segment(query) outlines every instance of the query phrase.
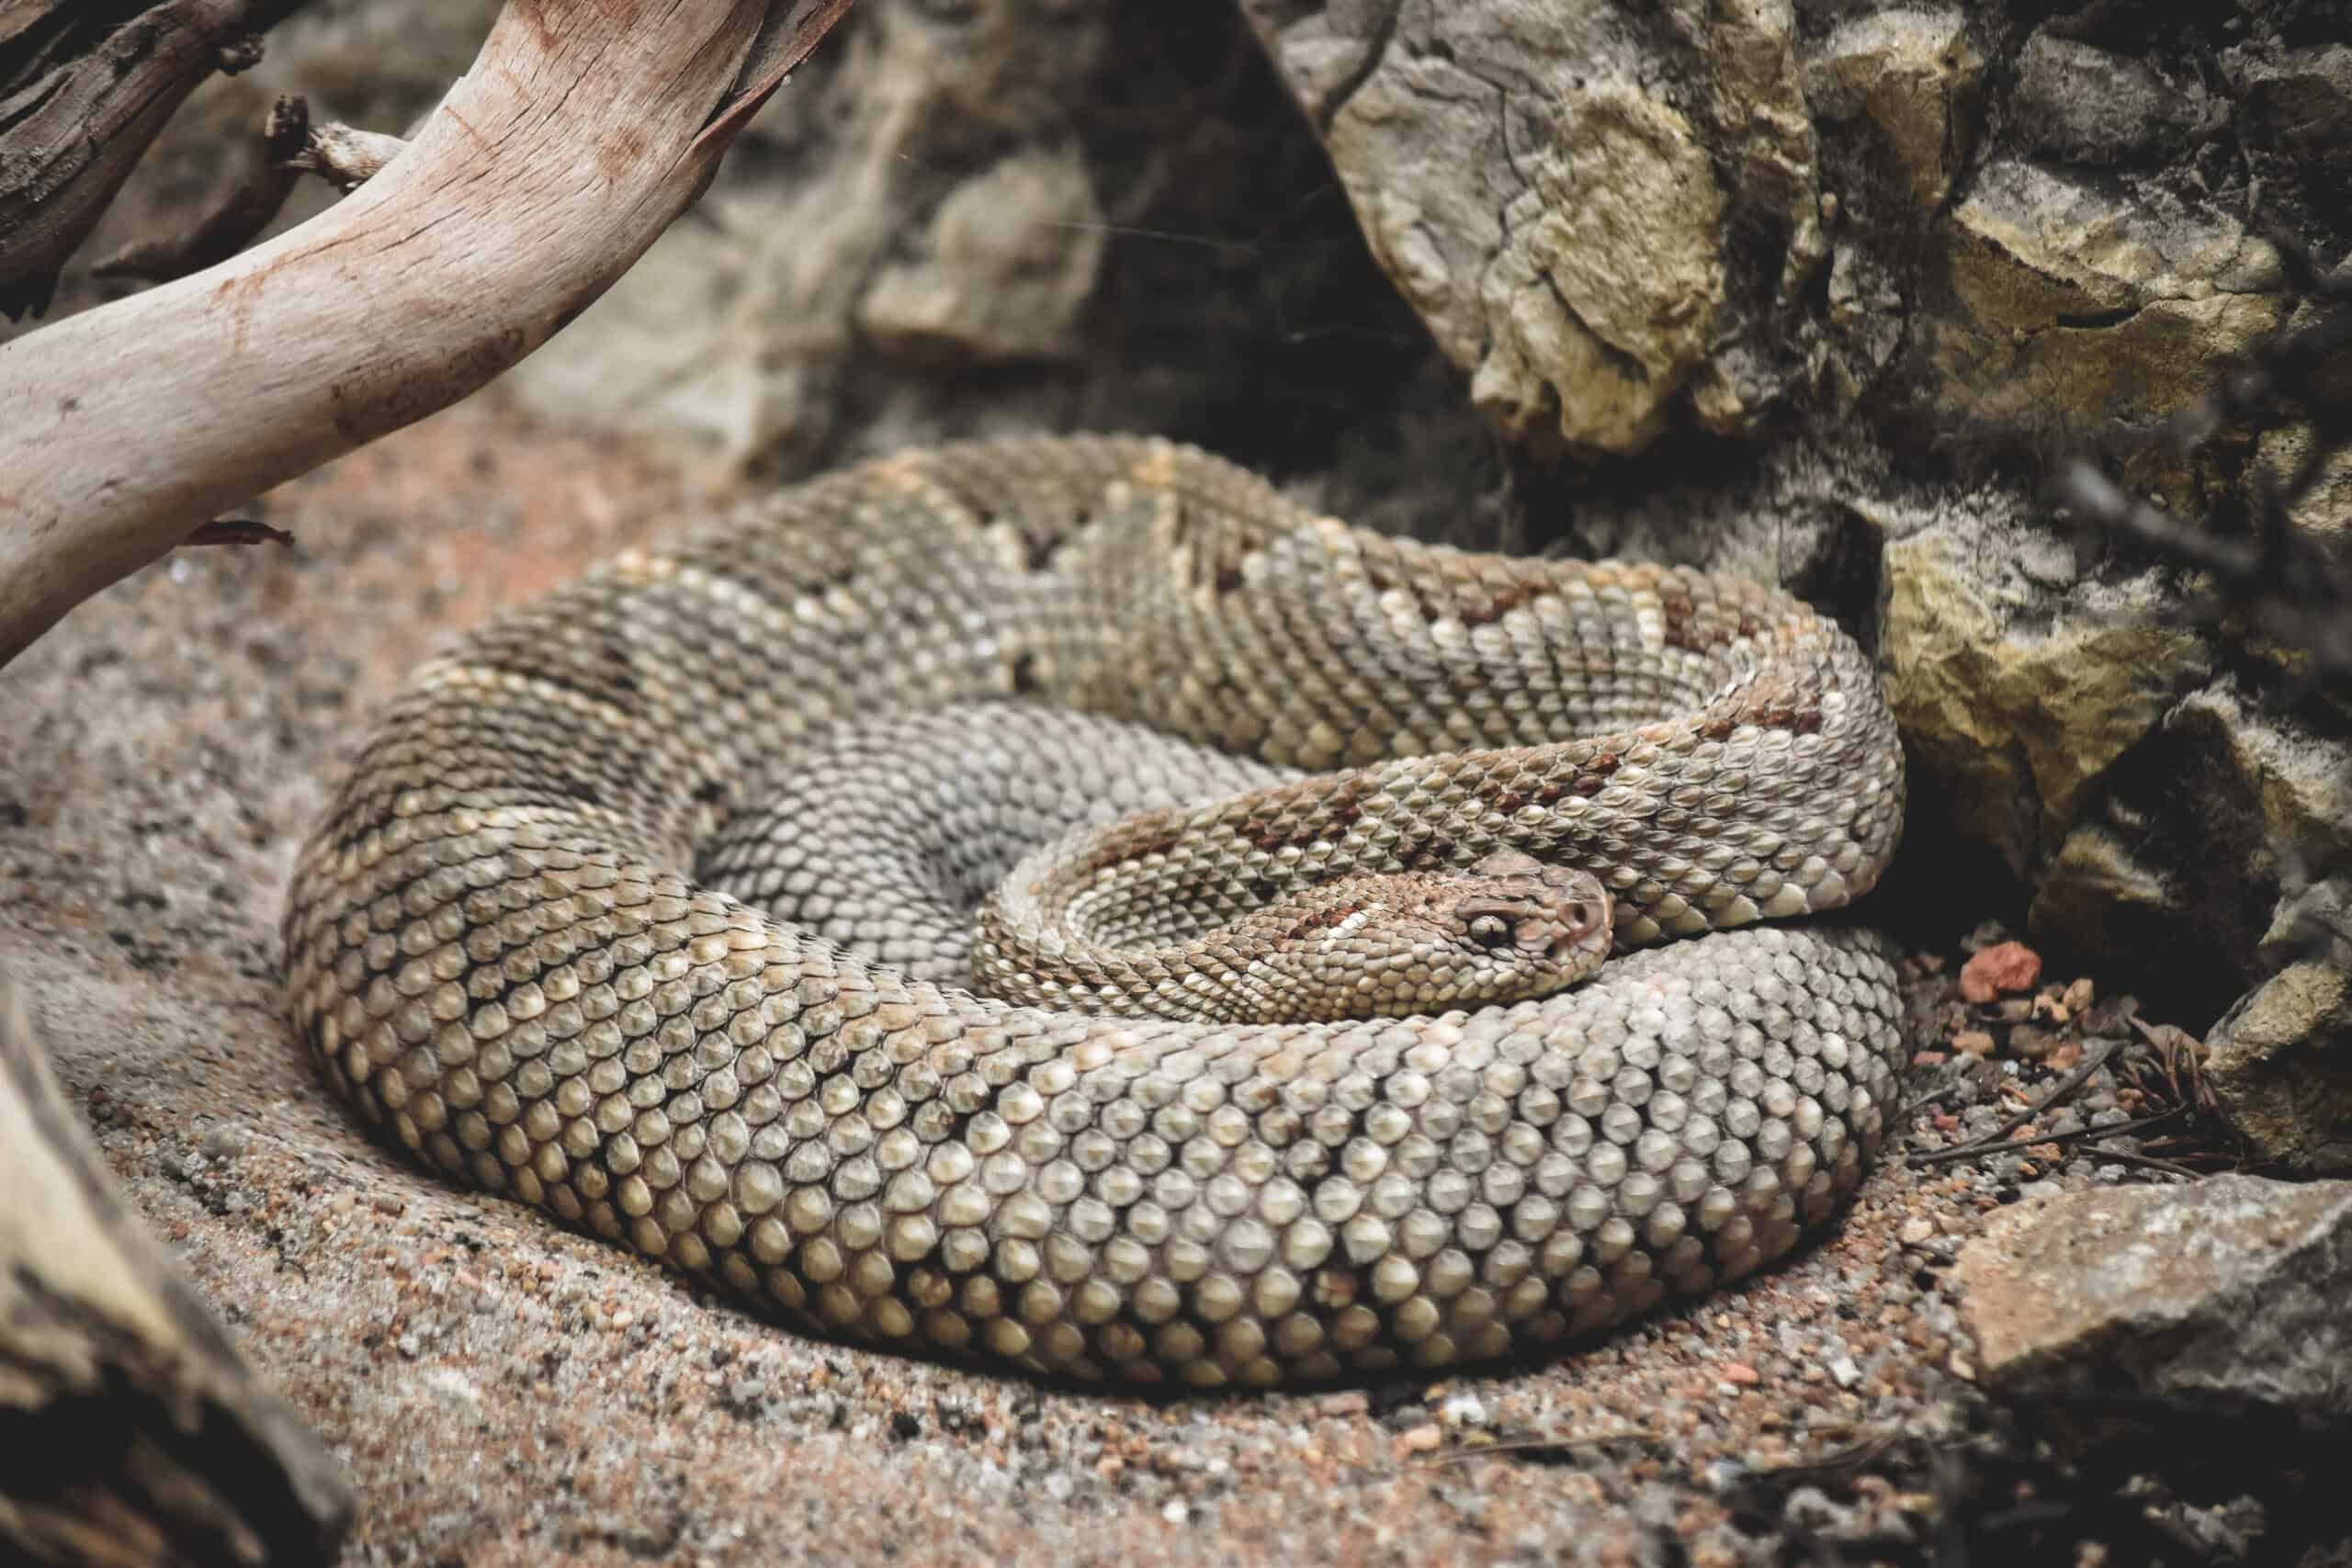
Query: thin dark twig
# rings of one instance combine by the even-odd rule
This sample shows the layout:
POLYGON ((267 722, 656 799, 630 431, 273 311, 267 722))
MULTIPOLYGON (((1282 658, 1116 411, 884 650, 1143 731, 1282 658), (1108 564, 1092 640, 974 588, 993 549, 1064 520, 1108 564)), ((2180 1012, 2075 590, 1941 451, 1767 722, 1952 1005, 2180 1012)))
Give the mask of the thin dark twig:
POLYGON ((1419 1462, 1428 1465, 1450 1464, 1483 1456, 1518 1456, 1540 1458, 1564 1455, 1621 1442, 1658 1443, 1665 1436, 1655 1428, 1631 1428, 1621 1431, 1553 1438, 1536 1437, 1501 1440, 1425 1454, 1419 1462))
POLYGON ((2102 1148, 2097 1151, 2098 1158, 2125 1165, 2152 1169, 2190 1179, 2196 1179, 2201 1173, 2191 1167, 2156 1156, 2127 1151, 2102 1148))
POLYGON ((2063 1133, 2022 1135, 2015 1139, 1988 1145, 1977 1142, 1939 1150, 1917 1151, 1906 1155, 1906 1163, 1916 1167, 1950 1163, 1979 1156, 2022 1151, 2048 1145, 2061 1145, 2130 1134, 2174 1120, 2184 1114, 2183 1108, 2176 1107, 2158 1113, 2111 1125, 2084 1127, 2063 1133))
POLYGON ((2122 1043, 2116 1041, 2108 1043, 2096 1055, 2090 1056, 2040 1100, 1972 1143, 1939 1151, 1914 1151, 1905 1155, 1906 1164, 1917 1165, 1958 1158, 1991 1148, 2047 1111, 2057 1107, 2078 1091, 2122 1043))
POLYGON ((1903 1107, 1897 1120, 1906 1122, 1921 1112, 1944 1103, 1966 1087, 1967 1078, 1957 1078, 1938 1089, 1908 1102, 1903 1107))

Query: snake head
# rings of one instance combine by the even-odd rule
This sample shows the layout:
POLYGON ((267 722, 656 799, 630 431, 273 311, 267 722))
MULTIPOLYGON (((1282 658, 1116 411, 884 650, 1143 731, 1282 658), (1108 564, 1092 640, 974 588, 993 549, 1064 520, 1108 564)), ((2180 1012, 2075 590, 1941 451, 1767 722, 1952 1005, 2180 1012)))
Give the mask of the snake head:
POLYGON ((1511 852, 1494 854, 1470 867, 1342 876, 1292 895, 1229 930, 1252 941, 1225 951, 1248 952, 1252 991, 1272 1006, 1262 1016, 1295 1021, 1409 1015, 1511 1003, 1551 994, 1596 974, 1610 949, 1612 911, 1610 897, 1594 875, 1511 852))
POLYGON ((1451 910, 1465 942, 1498 953, 1508 949, 1532 962, 1557 964, 1567 974, 1563 985, 1589 976, 1610 951, 1613 911, 1610 897, 1594 875, 1574 868, 1545 863, 1517 851, 1501 851, 1485 857, 1460 874, 1466 880, 1451 910))

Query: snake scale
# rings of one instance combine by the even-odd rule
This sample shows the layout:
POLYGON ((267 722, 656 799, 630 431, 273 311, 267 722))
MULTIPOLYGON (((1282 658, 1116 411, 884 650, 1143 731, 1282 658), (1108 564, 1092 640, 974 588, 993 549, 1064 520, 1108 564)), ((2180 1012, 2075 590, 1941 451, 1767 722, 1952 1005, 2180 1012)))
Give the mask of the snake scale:
MULTIPOLYGON (((1265 1385, 1488 1359, 1577 1337, 1755 1269, 1835 1211, 1889 1129, 1900 1037, 1897 978, 1882 938, 1808 919, 1872 884, 1901 831, 1901 752, 1869 658, 1826 618, 1775 590, 1674 568, 1478 556, 1346 528, 1204 453, 1140 437, 1026 437, 899 455, 779 491, 497 616, 419 669, 366 740, 296 868, 284 925, 289 1014, 338 1089, 401 1145, 447 1172, 615 1240, 822 1335, 1059 1376, 1198 1386, 1265 1385), (1610 895, 1618 955, 1589 983, 1502 1007, 1312 1023, 1107 1017, 993 999, 880 956, 710 885, 726 824, 877 723, 924 754, 900 805, 927 818, 957 810, 955 713, 1012 699, 1127 720, 1242 756, 1239 794, 1149 808, 1080 834, 1069 873, 1135 909, 1175 907, 1169 928, 1321 886, 1340 869, 1448 873, 1508 851, 1591 873, 1610 895)), ((819 826, 786 809, 765 830, 786 843, 819 826)))

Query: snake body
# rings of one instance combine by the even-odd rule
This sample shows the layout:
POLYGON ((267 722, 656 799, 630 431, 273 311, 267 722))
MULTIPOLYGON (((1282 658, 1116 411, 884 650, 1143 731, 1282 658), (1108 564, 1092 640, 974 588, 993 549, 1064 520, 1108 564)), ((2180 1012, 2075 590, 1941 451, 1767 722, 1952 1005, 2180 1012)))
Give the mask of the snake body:
POLYGON ((1774 590, 1668 567, 1476 556, 1346 529, 1216 458, 1154 440, 1079 436, 973 444, 889 458, 781 491, 716 524, 616 558, 472 632, 419 670, 366 742, 295 869, 285 923, 289 1014, 339 1089, 403 1145, 447 1172, 620 1242, 822 1334, 1061 1376, 1252 1386, 1490 1358, 1587 1333, 1754 1269, 1834 1211, 1886 1132, 1901 1034, 1895 975, 1883 941, 1860 929, 1752 923, 1836 908, 1874 881, 1900 833, 1901 753, 1869 659, 1826 618, 1774 590), (1467 868, 1504 850, 1593 873, 1611 894, 1620 956, 1586 986, 1505 1007, 1362 1021, 1250 1023, 1112 1018, 1001 1002, 873 957, 696 880, 722 823, 818 757, 849 720, 905 723, 1007 697, 1129 719, 1250 758, 1230 799, 1160 806, 1092 831, 1062 871, 1114 899, 1136 931, 1191 930, 1359 869, 1380 874, 1467 868))

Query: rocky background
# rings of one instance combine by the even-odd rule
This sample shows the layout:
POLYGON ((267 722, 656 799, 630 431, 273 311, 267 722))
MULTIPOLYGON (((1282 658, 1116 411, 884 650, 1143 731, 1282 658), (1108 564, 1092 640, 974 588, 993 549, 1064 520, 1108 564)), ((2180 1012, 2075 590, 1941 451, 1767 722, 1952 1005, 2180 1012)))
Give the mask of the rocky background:
MULTIPOLYGON (((2152 438, 2267 335, 2312 319, 2278 235, 2333 267, 2352 247, 2352 53, 2340 7, 2318 0, 1891 7, 1853 0, 1243 0, 1238 7, 1078 0, 863 0, 752 129, 710 195, 605 299, 506 379, 503 406, 568 440, 626 432, 632 451, 725 484, 788 477, 909 442, 1037 426, 1161 431, 1257 465, 1345 516, 1480 547, 1657 555, 1772 576, 1835 607, 1882 655, 1912 760, 1911 826, 1874 914, 1928 944, 1999 918, 2067 974, 2087 971, 2205 1037, 2207 1084, 2259 1159, 2305 1175, 2352 1174, 2352 700, 2245 616, 2195 615, 2209 581, 2069 527, 2042 489, 2054 454, 2097 447, 2128 490, 2224 534, 2247 530, 2259 490, 2309 450, 2310 430, 2278 413, 2227 423, 2192 453, 2152 438)), ((322 115, 397 130, 466 66, 495 6, 487 0, 317 0, 273 35, 260 67, 207 87, 170 129, 84 257, 187 221, 229 175, 277 93, 302 91, 322 115)), ((2352 457, 2335 457, 2293 518, 2320 558, 2352 562, 2352 457)), ((427 586, 453 624, 480 609, 459 561, 427 586)), ((120 288, 74 273, 60 311, 120 288)))
MULTIPOLYGON (((2267 1154, 2314 1171, 2352 1169, 2352 995, 2339 954, 2352 929, 2352 723, 2341 694, 2299 685, 2296 650, 2179 615, 2201 585, 2120 550, 2080 547, 2039 493, 2050 453, 2149 434, 2301 310, 2268 235, 2287 233, 2326 264, 2352 250, 2352 49, 2331 6, 2273 0, 2228 6, 1886 7, 1848 0, 1603 0, 1123 6, 1105 0, 866 0, 746 139, 715 191, 607 299, 511 378, 528 408, 571 426, 648 434, 729 473, 784 478, 909 442, 1042 425, 1164 431, 1272 471, 1348 516, 1484 547, 1653 553, 1766 573, 1833 604, 1881 649, 1912 757, 1917 806, 1885 916, 1947 931, 2004 914, 2038 943, 2208 1024, 2237 1121, 2267 1154)), ((198 210, 280 90, 376 129, 404 126, 467 63, 493 5, 313 4, 278 31, 260 69, 214 84, 183 114, 86 254, 198 210)), ((2218 529, 2244 528, 2251 486, 2301 455, 2302 430, 2229 428, 2193 455, 2145 446, 2110 466, 2130 488, 2218 529)), ((2300 510, 2311 536, 2352 554, 2352 461, 2338 460, 2300 510)))

